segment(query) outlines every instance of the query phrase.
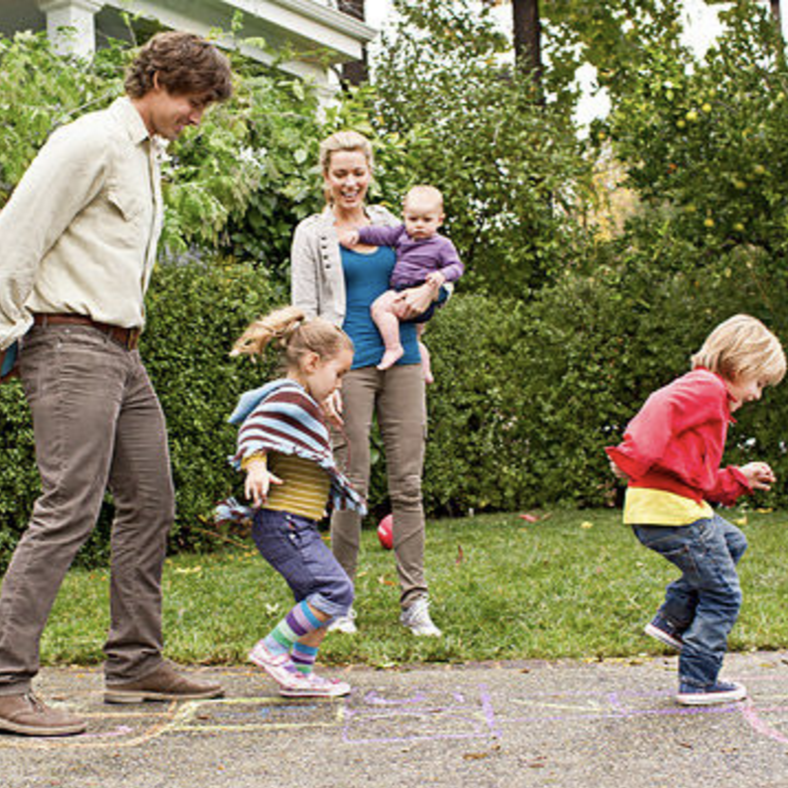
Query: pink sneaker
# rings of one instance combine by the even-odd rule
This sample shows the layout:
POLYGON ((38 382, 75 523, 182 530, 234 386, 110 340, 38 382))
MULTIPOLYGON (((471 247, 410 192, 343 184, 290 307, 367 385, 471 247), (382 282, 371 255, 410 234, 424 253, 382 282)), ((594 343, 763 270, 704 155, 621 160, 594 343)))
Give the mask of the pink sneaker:
POLYGON ((296 689, 303 686, 303 675, 298 670, 287 653, 275 655, 267 648, 263 640, 259 640, 249 655, 249 659, 258 666, 265 670, 276 682, 281 690, 288 689, 296 689))
POLYGON ((285 687, 280 684, 280 695, 286 697, 340 697, 350 694, 351 686, 345 682, 333 679, 327 679, 312 672, 308 674, 299 673, 301 680, 297 685, 285 687))

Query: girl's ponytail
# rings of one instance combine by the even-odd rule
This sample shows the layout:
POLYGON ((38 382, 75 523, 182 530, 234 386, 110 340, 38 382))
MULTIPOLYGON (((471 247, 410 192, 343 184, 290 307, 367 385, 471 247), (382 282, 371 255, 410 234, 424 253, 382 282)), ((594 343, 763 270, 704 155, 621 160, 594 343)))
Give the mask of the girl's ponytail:
POLYGON ((303 310, 293 306, 288 306, 276 310, 252 323, 235 343, 230 356, 248 355, 253 357, 261 356, 272 342, 276 341, 283 354, 286 366, 297 366, 305 353, 314 352, 322 359, 334 357, 342 350, 354 351, 352 342, 345 332, 325 319, 319 318, 307 320, 303 310))
POLYGON ((302 309, 292 306, 288 306, 277 310, 251 323, 234 345, 230 355, 235 356, 243 355, 258 356, 262 355, 269 344, 278 339, 283 347, 287 347, 292 336, 306 317, 302 309))

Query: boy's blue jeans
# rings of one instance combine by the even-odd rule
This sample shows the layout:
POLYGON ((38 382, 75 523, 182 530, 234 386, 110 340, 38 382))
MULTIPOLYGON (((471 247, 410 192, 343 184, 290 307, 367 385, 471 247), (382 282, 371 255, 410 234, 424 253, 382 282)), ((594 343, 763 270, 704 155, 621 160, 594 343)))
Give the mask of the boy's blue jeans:
POLYGON ((679 660, 679 678, 681 683, 701 688, 712 686, 717 680, 727 646, 727 638, 738 616, 742 597, 736 566, 747 547, 746 537, 739 529, 715 514, 711 519, 701 519, 687 526, 634 526, 633 530, 642 544, 660 554, 680 569, 683 575, 667 587, 665 601, 657 614, 665 619, 681 634, 683 645, 679 660))
POLYGON ((260 509, 256 512, 253 522, 252 534, 259 551, 272 567, 284 577, 293 593, 296 602, 306 601, 316 609, 331 617, 346 616, 353 602, 354 592, 353 583, 322 539, 313 520, 287 512, 260 509))

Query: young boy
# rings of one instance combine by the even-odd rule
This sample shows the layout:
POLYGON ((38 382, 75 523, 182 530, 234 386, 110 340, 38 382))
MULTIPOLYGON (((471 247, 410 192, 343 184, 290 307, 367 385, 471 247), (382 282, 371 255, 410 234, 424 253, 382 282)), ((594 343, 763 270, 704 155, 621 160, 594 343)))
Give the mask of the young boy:
MULTIPOLYGON (((342 234, 339 240, 344 246, 353 247, 359 243, 377 246, 390 246, 394 248, 397 258, 391 277, 392 288, 375 300, 371 308, 372 316, 384 342, 385 352, 377 368, 384 371, 394 365, 403 355, 399 332, 401 291, 429 282, 433 283, 437 292, 444 283, 456 281, 463 273, 464 267, 452 242, 437 233, 444 220, 442 193, 434 187, 421 185, 410 189, 403 202, 404 224, 395 227, 375 226, 362 227, 342 234)), ((427 348, 420 342, 425 381, 431 384, 432 378, 427 348)), ((412 321, 423 324, 432 317, 436 305, 434 301, 427 310, 412 321)), ((423 325, 419 326, 419 337, 423 332, 423 325)))
POLYGON ((786 371, 786 358, 778 339, 757 319, 739 314, 718 325, 692 360, 692 371, 651 395, 625 431, 623 444, 606 449, 614 472, 628 482, 623 521, 632 526, 639 541, 677 566, 683 575, 667 587, 665 601, 645 632, 679 651, 679 690, 676 700, 680 705, 707 705, 745 699, 747 692, 741 684, 718 680, 729 634, 737 618, 742 598, 736 567, 748 544, 742 532, 713 511, 710 502, 731 506, 741 495, 757 490, 768 490, 776 477, 765 462, 720 468, 730 415, 747 402, 760 400, 763 387, 779 383, 786 371))

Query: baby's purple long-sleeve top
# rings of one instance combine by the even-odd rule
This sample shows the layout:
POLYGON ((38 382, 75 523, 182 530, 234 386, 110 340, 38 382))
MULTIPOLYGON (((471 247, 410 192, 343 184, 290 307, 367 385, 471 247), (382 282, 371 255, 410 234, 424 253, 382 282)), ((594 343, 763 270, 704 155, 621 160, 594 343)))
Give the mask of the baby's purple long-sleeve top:
POLYGON ((391 286, 396 287, 413 286, 424 282, 428 274, 435 271, 441 271, 448 282, 454 282, 464 273, 464 267, 452 242, 446 237, 436 234, 426 239, 418 240, 411 239, 406 232, 405 224, 393 227, 377 226, 366 226, 358 229, 360 242, 367 245, 392 247, 396 253, 397 260, 391 276, 391 286))

